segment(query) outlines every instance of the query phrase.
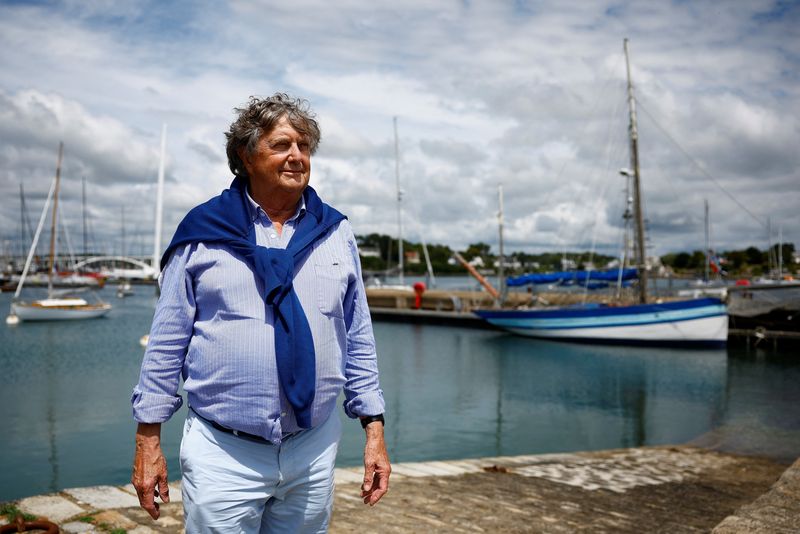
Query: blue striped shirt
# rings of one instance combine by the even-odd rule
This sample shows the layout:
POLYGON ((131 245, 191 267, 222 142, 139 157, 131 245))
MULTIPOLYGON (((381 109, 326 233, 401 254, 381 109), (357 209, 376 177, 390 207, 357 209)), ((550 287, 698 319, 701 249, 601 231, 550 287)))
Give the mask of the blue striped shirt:
MULTIPOLYGON (((273 313, 265 303, 263 283, 245 260, 222 245, 199 243, 176 248, 161 276, 161 290, 140 375, 132 397, 134 419, 139 422, 158 423, 168 420, 184 402, 178 391, 181 377, 190 407, 201 416, 229 428, 255 434, 278 444, 282 435, 300 430, 291 408, 280 388, 274 351, 273 313)), ((308 255, 296 265, 293 284, 311 328, 316 356, 316 391, 312 409, 312 427, 322 423, 331 415, 342 387, 345 393, 344 410, 350 418, 384 413, 384 400, 379 385, 376 351, 355 239, 349 222, 345 219, 318 241, 308 255)), ((259 246, 286 248, 305 209, 302 200, 294 216, 285 222, 279 235, 267 215, 248 195, 250 212, 256 232, 256 241, 259 246)))

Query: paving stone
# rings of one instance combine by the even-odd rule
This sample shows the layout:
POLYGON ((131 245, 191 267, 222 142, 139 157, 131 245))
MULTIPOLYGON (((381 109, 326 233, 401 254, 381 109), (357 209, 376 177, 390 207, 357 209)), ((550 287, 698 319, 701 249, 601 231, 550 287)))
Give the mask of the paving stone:
POLYGON ((179 527, 183 525, 183 521, 170 516, 161 516, 156 523, 160 526, 167 527, 179 527))
POLYGON ((98 509, 121 508, 139 506, 139 502, 138 498, 114 486, 92 486, 94 487, 76 488, 65 489, 64 492, 80 502, 85 503, 93 508, 98 509))
POLYGON ((425 463, 419 462, 408 462, 392 465, 392 473, 396 473, 404 476, 413 477, 425 477, 446 474, 443 471, 426 467, 425 463))
POLYGON ((90 523, 77 521, 63 524, 60 527, 63 532, 67 534, 78 534, 88 532, 97 532, 96 527, 90 523))
POLYGON ((182 503, 182 492, 180 483, 169 483, 170 493, 170 503, 182 503))
POLYGON ((93 514, 94 522, 97 525, 105 525, 114 528, 128 530, 136 527, 138 524, 115 510, 107 510, 102 512, 93 514))
POLYGON ((85 511, 84 509, 64 497, 57 495, 44 495, 25 498, 18 502, 18 507, 21 511, 56 522, 61 522, 85 511))
POLYGON ((334 479, 336 484, 361 484, 363 481, 363 474, 358 474, 352 471, 340 468, 336 468, 334 472, 334 479))
MULTIPOLYGON (((182 502, 182 495, 180 482, 173 482, 169 484, 170 492, 170 502, 174 503, 178 503, 182 502)), ((137 499, 137 506, 138 504, 138 495, 133 485, 129 483, 130 484, 118 487, 123 491, 132 495, 137 499)))

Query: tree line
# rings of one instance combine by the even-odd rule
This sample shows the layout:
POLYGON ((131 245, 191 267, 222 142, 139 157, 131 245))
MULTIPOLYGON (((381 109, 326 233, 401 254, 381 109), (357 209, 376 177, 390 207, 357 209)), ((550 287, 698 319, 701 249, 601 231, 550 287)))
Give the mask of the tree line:
MULTIPOLYGON (((509 275, 536 272, 543 272, 573 269, 582 270, 588 268, 603 269, 618 259, 612 256, 585 251, 579 252, 556 252, 530 253, 515 251, 505 254, 504 268, 509 275)), ((728 276, 758 276, 767 274, 778 266, 778 259, 782 257, 784 273, 797 272, 797 264, 793 263, 795 248, 793 243, 784 243, 780 248, 777 244, 763 251, 755 247, 712 254, 712 259, 728 276)), ((466 249, 457 251, 443 244, 428 244, 427 249, 434 272, 438 274, 464 274, 464 268, 452 259, 458 251, 468 261, 473 261, 479 257, 484 269, 494 270, 498 257, 489 244, 478 242, 467 245, 466 249)), ((357 236, 362 255, 362 268, 366 271, 385 271, 397 268, 399 247, 396 238, 383 234, 372 233, 357 236)), ((672 252, 660 257, 661 264, 677 275, 702 275, 705 269, 706 255, 701 249, 690 252, 672 252)), ((426 266, 422 244, 403 240, 404 272, 411 274, 425 274, 426 266)))

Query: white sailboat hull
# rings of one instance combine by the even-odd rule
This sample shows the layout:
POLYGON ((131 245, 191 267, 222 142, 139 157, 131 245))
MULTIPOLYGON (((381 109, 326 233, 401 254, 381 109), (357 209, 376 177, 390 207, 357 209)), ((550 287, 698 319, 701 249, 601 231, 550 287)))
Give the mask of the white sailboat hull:
POLYGON ((644 325, 590 328, 579 328, 568 330, 550 330, 531 328, 522 329, 512 328, 507 329, 514 333, 526 336, 569 340, 573 339, 582 340, 600 340, 613 341, 622 343, 631 341, 648 342, 674 342, 678 341, 687 342, 695 342, 716 341, 724 344, 727 338, 728 321, 726 315, 717 317, 698 319, 686 321, 644 325))
POLYGON ((667 303, 618 307, 572 308, 533 310, 488 310, 476 312, 481 318, 496 326, 516 334, 530 337, 547 338, 559 340, 623 344, 690 345, 722 346, 726 343, 728 332, 728 317, 724 304, 716 299, 698 299, 698 300, 667 303))
POLYGON ((66 303, 62 305, 42 305, 41 301, 36 301, 29 303, 13 303, 11 306, 11 312, 22 321, 50 321, 73 320, 88 319, 100 317, 106 315, 112 307, 108 304, 96 304, 80 303, 74 304, 66 303))

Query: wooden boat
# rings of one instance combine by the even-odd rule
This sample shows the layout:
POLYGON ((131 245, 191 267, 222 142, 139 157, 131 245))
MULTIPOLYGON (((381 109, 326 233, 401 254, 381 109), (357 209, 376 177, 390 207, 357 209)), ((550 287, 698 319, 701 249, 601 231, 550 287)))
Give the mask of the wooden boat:
POLYGON ((20 321, 78 320, 100 317, 109 312, 112 305, 104 303, 91 304, 82 298, 72 297, 62 297, 37 300, 29 302, 15 302, 11 304, 11 311, 20 321))
POLYGON ((478 310, 473 312, 490 324, 520 335, 571 341, 630 344, 721 346, 727 342, 728 320, 726 306, 720 299, 704 298, 653 303, 648 301, 644 220, 641 197, 636 114, 628 55, 627 38, 623 43, 626 58, 631 170, 622 171, 633 182, 633 212, 635 243, 636 274, 638 278, 639 300, 637 304, 616 306, 592 303, 574 306, 549 308, 478 310))
POLYGON ((61 165, 63 154, 63 142, 59 146, 59 151, 56 175, 44 206, 29 254, 10 307, 10 314, 6 320, 7 324, 13 325, 21 321, 36 321, 75 320, 101 317, 110 311, 111 305, 103 302, 91 303, 82 298, 54 292, 53 283, 56 274, 55 257, 57 212, 61 165), (25 301, 19 299, 38 241, 51 199, 53 204, 48 276, 48 296, 44 299, 25 301))

